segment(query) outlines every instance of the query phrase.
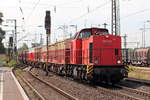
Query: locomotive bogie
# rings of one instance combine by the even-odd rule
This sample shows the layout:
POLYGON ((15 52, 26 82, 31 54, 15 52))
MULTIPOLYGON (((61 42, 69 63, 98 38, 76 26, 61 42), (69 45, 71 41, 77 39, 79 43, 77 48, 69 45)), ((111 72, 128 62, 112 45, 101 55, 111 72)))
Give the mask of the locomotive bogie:
POLYGON ((94 71, 94 75, 97 81, 110 83, 114 83, 118 82, 125 77, 127 77, 127 74, 124 66, 123 65, 121 66, 115 66, 107 67, 103 66, 99 67, 100 66, 95 66, 94 71))

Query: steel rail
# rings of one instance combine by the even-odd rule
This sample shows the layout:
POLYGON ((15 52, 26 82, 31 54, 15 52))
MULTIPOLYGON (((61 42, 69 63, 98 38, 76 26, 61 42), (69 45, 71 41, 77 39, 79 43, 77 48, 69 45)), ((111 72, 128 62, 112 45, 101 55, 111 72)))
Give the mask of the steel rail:
POLYGON ((150 85, 150 80, 143 79, 139 79, 131 77, 129 77, 124 80, 127 81, 138 83, 148 85, 150 85))
POLYGON ((134 93, 139 94, 137 95, 148 96, 150 99, 150 93, 143 91, 135 89, 133 89, 126 87, 118 85, 115 85, 118 87, 123 89, 124 90, 134 93))
POLYGON ((29 74, 30 74, 35 78, 41 82, 45 84, 50 87, 56 91, 70 100, 79 100, 79 99, 71 95, 60 89, 52 84, 45 81, 37 77, 36 76, 35 74, 30 71, 29 70, 29 74))
MULTIPOLYGON (((118 97, 121 97, 125 99, 129 99, 129 100, 142 100, 133 96, 131 96, 127 94, 121 93, 119 91, 110 90, 102 87, 98 87, 101 91, 108 93, 118 96, 118 97)), ((28 72, 32 75, 33 75, 33 77, 37 78, 39 81, 43 81, 43 80, 40 79, 40 78, 36 77, 36 75, 32 73, 31 71, 28 72)), ((55 87, 54 85, 51 84, 50 83, 46 82, 47 85, 52 85, 52 88, 53 88, 53 86, 55 87)), ((71 100, 79 100, 76 98, 75 99, 72 99, 70 98, 71 100)), ((62 91, 62 90, 60 92, 62 91)), ((44 81, 45 82, 45 81, 44 81)), ((57 87, 56 87, 57 88, 57 87)))
POLYGON ((101 87, 97 87, 102 91, 108 93, 109 93, 116 96, 121 97, 128 100, 128 99, 131 100, 140 100, 142 99, 136 98, 136 97, 125 94, 118 91, 110 90, 106 88, 101 87))
POLYGON ((38 96, 40 100, 47 100, 34 88, 33 88, 31 84, 24 78, 20 75, 18 75, 21 79, 30 89, 34 91, 36 96, 38 96))

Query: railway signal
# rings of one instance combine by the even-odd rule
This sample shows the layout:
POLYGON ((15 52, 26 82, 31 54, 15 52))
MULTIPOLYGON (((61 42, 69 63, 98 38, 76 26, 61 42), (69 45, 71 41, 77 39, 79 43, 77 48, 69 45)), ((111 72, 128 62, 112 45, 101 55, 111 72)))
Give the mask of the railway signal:
POLYGON ((13 37, 9 37, 9 46, 12 47, 13 47, 13 37))
POLYGON ((12 50, 13 46, 13 37, 9 37, 9 43, 8 54, 10 58, 12 58, 13 50, 12 52, 13 48, 12 50))
POLYGON ((9 21, 14 23, 14 33, 13 44, 14 52, 13 50, 14 59, 17 60, 17 20, 15 19, 6 19, 6 22, 10 22, 9 21))
MULTIPOLYGON (((51 22, 50 11, 46 11, 45 22, 45 29, 47 30, 51 28, 51 22)), ((48 33, 47 32, 47 34, 48 34, 48 33)))
POLYGON ((45 26, 47 37, 46 36, 47 40, 47 61, 45 71, 46 69, 46 76, 48 76, 48 57, 49 59, 48 54, 48 39, 49 41, 51 30, 50 32, 51 28, 51 20, 50 11, 46 11, 45 22, 45 26))

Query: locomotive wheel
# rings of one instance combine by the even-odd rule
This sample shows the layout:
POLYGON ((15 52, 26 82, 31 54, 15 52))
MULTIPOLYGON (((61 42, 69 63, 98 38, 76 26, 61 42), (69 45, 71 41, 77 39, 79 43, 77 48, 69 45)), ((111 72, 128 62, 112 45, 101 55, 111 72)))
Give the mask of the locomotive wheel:
POLYGON ((52 72, 54 72, 54 65, 52 65, 51 68, 52 72))
POLYGON ((46 64, 44 64, 44 66, 43 70, 46 71, 46 64))
POLYGON ((77 79, 80 79, 80 73, 78 68, 76 68, 77 74, 77 79))
POLYGON ((65 76, 68 76, 68 66, 65 65, 65 69, 64 67, 65 71, 65 76))
POLYGON ((73 76, 73 72, 74 68, 75 67, 71 66, 71 72, 70 70, 71 78, 73 76))
POLYGON ((67 71, 68 76, 72 77, 73 75, 73 66, 72 65, 68 65, 68 73, 67 71))

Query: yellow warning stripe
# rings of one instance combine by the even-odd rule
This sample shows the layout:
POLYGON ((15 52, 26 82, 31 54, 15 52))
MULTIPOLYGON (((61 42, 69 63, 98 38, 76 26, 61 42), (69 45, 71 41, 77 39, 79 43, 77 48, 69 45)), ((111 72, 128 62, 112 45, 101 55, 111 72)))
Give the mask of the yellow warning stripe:
POLYGON ((93 69, 88 72, 89 73, 90 73, 94 70, 93 69))
POLYGON ((87 69, 89 70, 93 68, 93 66, 91 66, 87 69))
POLYGON ((92 68, 93 69, 89 69, 88 72, 94 69, 92 68))
POLYGON ((94 72, 93 71, 93 65, 89 65, 89 67, 87 64, 87 74, 94 72))

